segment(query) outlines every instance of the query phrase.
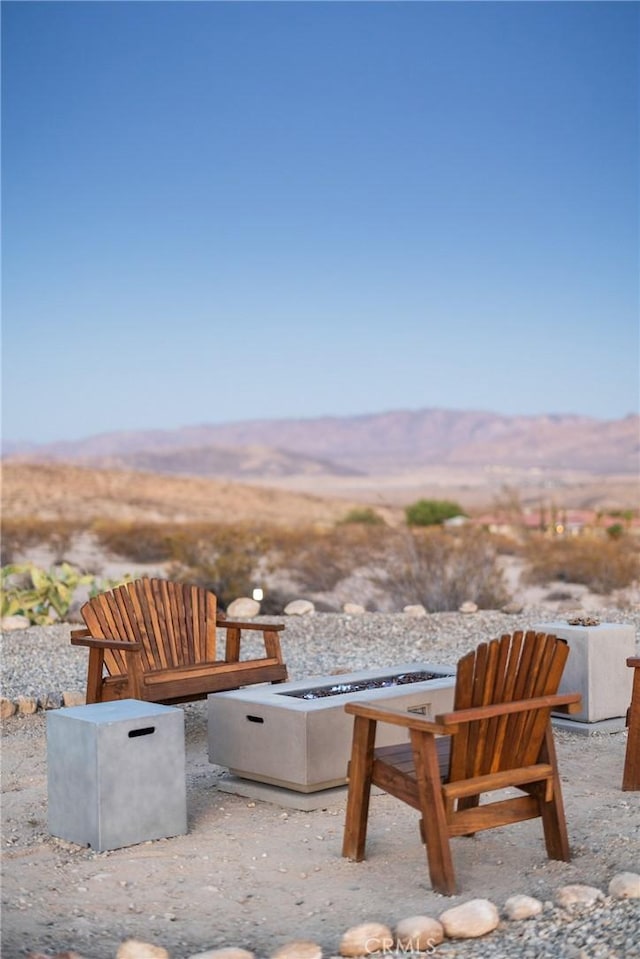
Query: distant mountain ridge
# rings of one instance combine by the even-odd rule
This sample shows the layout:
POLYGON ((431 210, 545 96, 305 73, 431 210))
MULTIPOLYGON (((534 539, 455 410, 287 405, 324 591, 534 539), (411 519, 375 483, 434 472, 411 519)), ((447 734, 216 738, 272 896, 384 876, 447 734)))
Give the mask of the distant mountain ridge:
POLYGON ((167 430, 111 432, 72 442, 60 442, 14 449, 4 458, 34 461, 65 461, 93 465, 207 476, 245 477, 316 472, 336 475, 379 474, 432 466, 509 467, 551 469, 582 469, 597 473, 638 474, 640 459, 640 416, 632 415, 614 421, 569 414, 510 416, 488 412, 427 409, 416 411, 396 411, 355 416, 302 419, 258 420, 221 424, 205 424, 167 430))

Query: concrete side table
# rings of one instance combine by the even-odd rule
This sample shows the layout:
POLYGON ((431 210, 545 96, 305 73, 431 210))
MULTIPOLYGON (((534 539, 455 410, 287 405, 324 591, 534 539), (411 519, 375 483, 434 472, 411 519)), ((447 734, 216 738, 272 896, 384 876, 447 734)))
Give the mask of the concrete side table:
POLYGON ((594 626, 572 625, 560 621, 535 624, 531 628, 541 632, 551 633, 567 641, 571 648, 558 693, 580 692, 582 696, 582 711, 572 715, 566 725, 600 723, 602 728, 623 729, 626 712, 631 696, 631 674, 626 665, 627 658, 634 655, 636 647, 635 628, 631 625, 604 623, 594 626))
POLYGON ((183 834, 187 832, 184 715, 182 709, 129 699, 54 710, 47 714, 48 816, 49 831, 52 835, 102 851, 160 838, 183 834))

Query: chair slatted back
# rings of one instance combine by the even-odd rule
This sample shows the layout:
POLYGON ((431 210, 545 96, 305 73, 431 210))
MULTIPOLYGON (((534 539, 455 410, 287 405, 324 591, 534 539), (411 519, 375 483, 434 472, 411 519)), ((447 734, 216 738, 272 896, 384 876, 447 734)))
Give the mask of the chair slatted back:
MULTIPOLYGON (((141 643, 143 668, 148 672, 213 661, 216 653, 216 598, 214 594, 200 587, 153 578, 142 578, 101 594, 88 601, 81 609, 83 619, 95 638, 127 640, 141 643)), ((104 650, 104 664, 110 676, 125 675, 127 671, 125 656, 120 650, 104 650)))
MULTIPOLYGON (((457 669, 454 709, 458 710, 556 694, 569 651, 567 643, 554 636, 532 631, 519 631, 479 646, 460 660, 457 669)), ((537 710, 470 722, 460 727, 460 731, 452 738, 449 782, 535 764, 538 760, 549 717, 549 710, 537 710)))

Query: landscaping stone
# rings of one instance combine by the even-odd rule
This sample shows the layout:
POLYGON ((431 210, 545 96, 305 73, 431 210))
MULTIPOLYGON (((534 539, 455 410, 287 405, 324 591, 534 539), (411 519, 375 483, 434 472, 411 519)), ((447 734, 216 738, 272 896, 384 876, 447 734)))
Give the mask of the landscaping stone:
POLYGON ((474 899, 457 906, 453 907, 440 915, 439 919, 444 929, 445 935, 450 938, 476 938, 487 934, 495 929, 499 924, 500 919, 498 909, 489 899, 474 899))
POLYGON ((542 902, 536 898, 525 895, 514 895, 505 902, 504 911, 505 916, 510 920, 517 920, 528 919, 541 914, 544 907, 542 902))
POLYGON ((345 603, 343 606, 343 612, 347 615, 362 615, 366 612, 365 607, 359 604, 355 603, 345 603))
POLYGON ((39 701, 42 709, 46 710, 59 708, 62 704, 62 694, 52 691, 41 696, 39 701))
POLYGON ((25 629, 31 625, 30 620, 25 616, 17 614, 13 615, 8 615, 1 618, 0 625, 1 631, 9 631, 25 629))
POLYGON ((259 615, 260 611, 260 603, 252 598, 248 597, 239 597, 231 602, 227 608, 226 614, 229 619, 242 619, 251 618, 259 615))
POLYGON ((62 700, 64 707, 71 707, 83 705, 86 703, 86 694, 78 691, 64 691, 62 694, 62 700))
POLYGON ((170 954, 164 947, 136 939, 128 939, 121 943, 116 953, 116 959, 170 959, 170 954))
POLYGON ((2 697, 0 700, 0 719, 5 719, 14 715, 17 711, 17 705, 12 700, 2 697))
POLYGON ((622 872, 614 876, 609 883, 608 891, 610 896, 617 899, 640 899, 640 875, 635 873, 627 872, 622 872))
POLYGON ((420 951, 429 951, 444 940, 444 930, 442 924, 437 920, 431 917, 418 915, 403 919, 398 922, 395 929, 396 947, 403 950, 420 951))
POLYGON ((19 696, 16 702, 17 710, 20 715, 33 715, 37 710, 38 705, 36 697, 26 696, 19 696))
POLYGON ((318 944, 311 941, 303 940, 296 940, 282 946, 273 953, 271 959, 322 959, 322 949, 318 944))
POLYGON ((604 899, 604 895, 600 889, 588 885, 576 884, 560 887, 556 892, 555 899, 556 905, 564 908, 576 906, 591 906, 600 900, 604 899))
POLYGON ((188 959, 255 959, 254 953, 241 948, 227 947, 211 950, 191 955, 188 959))
POLYGON ((403 613, 407 616, 414 618, 419 618, 426 617, 428 614, 426 608, 421 604, 412 604, 410 605, 406 605, 403 609, 403 613))
POLYGON ((384 950, 390 951, 393 947, 394 940, 391 930, 387 925, 376 922, 368 922, 349 928, 344 934, 340 942, 339 951, 341 956, 352 957, 364 956, 384 950))
POLYGON ((284 609, 284 614, 288 616, 299 616, 312 615, 315 611, 315 606, 311 601, 299 599, 301 600, 294 600, 287 604, 284 609))
POLYGON ((459 608, 459 612, 463 614, 472 614, 477 612, 478 608, 477 604, 471 601, 464 601, 459 608))

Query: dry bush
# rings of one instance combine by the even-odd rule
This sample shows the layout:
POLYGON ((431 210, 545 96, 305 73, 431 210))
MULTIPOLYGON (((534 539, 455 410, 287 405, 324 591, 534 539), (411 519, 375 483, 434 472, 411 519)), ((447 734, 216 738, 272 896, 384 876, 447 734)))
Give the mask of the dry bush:
POLYGON ((101 547, 112 554, 140 563, 162 562, 172 558, 173 553, 172 534, 178 526, 154 523, 142 523, 105 520, 94 523, 92 531, 101 547))
POLYGON ((393 536, 383 563, 384 573, 378 582, 387 590, 398 605, 421 604, 430 612, 457 610, 464 601, 473 601, 482 609, 500 608, 509 599, 497 558, 497 551, 490 535, 481 530, 466 527, 456 531, 434 528, 417 531, 400 531, 393 536))
POLYGON ((171 554, 173 562, 168 574, 171 579, 195 584, 213 591, 223 606, 240 596, 250 596, 257 577, 257 571, 264 562, 269 549, 269 545, 266 532, 247 525, 239 524, 233 526, 223 525, 201 524, 175 528, 171 535, 171 554))
POLYGON ((55 560, 61 562, 68 550, 72 537, 80 531, 82 524, 78 522, 66 520, 45 520, 34 517, 14 519, 3 519, 2 526, 2 533, 0 565, 5 565, 15 562, 18 555, 35 546, 45 545, 51 548, 55 555, 55 560))
POLYGON ((526 576, 527 581, 534 584, 544 584, 552 580, 582 584, 597 593, 607 594, 616 589, 623 589, 633 584, 640 575, 640 547, 629 535, 613 539, 600 536, 561 537, 550 539, 539 534, 531 537, 525 547, 524 557, 528 565, 526 576))
POLYGON ((327 530, 308 529, 304 530, 273 531, 271 538, 272 554, 272 564, 278 568, 288 570, 299 585, 300 589, 311 592, 330 592, 343 579, 350 575, 355 569, 372 563, 383 550, 383 544, 388 537, 389 529, 385 524, 355 523, 346 523, 327 530))

